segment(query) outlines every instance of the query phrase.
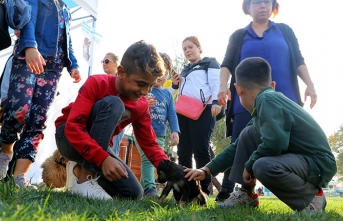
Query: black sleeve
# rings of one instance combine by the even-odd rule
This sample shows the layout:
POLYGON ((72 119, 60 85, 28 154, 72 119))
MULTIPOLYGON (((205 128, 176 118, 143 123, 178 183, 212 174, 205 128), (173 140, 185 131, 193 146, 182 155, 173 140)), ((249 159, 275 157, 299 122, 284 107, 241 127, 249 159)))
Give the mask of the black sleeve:
POLYGON ((243 29, 238 29, 230 36, 228 45, 226 51, 225 56, 221 65, 221 67, 225 67, 229 69, 232 74, 232 72, 233 65, 235 58, 236 52, 238 47, 242 47, 239 45, 238 44, 238 38, 242 35, 243 29))
POLYGON ((304 59, 301 53, 299 46, 298 41, 292 29, 286 24, 282 23, 278 23, 278 26, 282 32, 286 40, 290 44, 292 48, 290 49, 293 51, 294 59, 296 67, 298 67, 301 65, 305 64, 304 59))

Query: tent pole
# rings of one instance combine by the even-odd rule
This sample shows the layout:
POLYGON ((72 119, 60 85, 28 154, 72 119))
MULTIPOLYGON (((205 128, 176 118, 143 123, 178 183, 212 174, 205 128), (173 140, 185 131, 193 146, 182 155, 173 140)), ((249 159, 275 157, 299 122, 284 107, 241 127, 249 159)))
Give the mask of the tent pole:
MULTIPOLYGON (((92 23, 92 27, 93 31, 95 31, 96 25, 96 18, 92 16, 93 20, 92 23)), ((92 66, 89 66, 88 72, 88 76, 90 76, 92 72, 92 66)), ((93 59, 94 59, 93 54, 94 56, 94 49, 93 47, 92 54, 93 59)))

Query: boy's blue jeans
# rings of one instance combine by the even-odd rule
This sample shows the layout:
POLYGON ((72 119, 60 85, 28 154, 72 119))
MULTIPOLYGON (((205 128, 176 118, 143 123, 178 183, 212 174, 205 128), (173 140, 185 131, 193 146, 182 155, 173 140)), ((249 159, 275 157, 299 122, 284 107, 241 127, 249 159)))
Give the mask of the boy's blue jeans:
POLYGON ((113 146, 108 148, 111 148, 113 150, 115 155, 118 156, 119 154, 120 148, 120 144, 125 133, 126 128, 124 128, 121 132, 113 137, 113 146))
POLYGON ((125 167, 128 173, 129 178, 110 182, 104 176, 101 169, 94 164, 87 161, 83 157, 68 141, 64 134, 65 127, 65 123, 63 123, 57 127, 55 136, 58 149, 63 156, 68 159, 76 162, 84 168, 95 172, 100 176, 98 180, 99 185, 110 195, 113 197, 117 197, 125 199, 133 199, 131 200, 141 199, 143 195, 143 190, 138 180, 130 169, 119 157, 114 154, 112 149, 108 147, 109 142, 112 135, 124 112, 125 108, 121 99, 115 96, 107 96, 96 102, 91 111, 91 113, 87 123, 87 129, 91 138, 96 140, 100 146, 114 158, 121 162, 125 167))

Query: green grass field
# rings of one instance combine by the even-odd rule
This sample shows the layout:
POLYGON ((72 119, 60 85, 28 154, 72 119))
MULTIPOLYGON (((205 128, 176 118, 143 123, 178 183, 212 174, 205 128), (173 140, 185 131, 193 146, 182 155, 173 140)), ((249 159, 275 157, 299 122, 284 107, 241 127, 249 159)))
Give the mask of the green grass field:
POLYGON ((196 221, 207 220, 281 220, 338 220, 343 220, 343 198, 335 197, 331 197, 327 198, 328 204, 325 213, 311 214, 295 213, 279 200, 274 197, 260 197, 260 206, 258 209, 250 208, 239 208, 228 210, 219 209, 214 201, 214 196, 210 197, 209 202, 209 207, 205 208, 192 204, 186 206, 181 208, 177 206, 172 198, 168 198, 160 205, 154 200, 144 199, 141 201, 128 201, 115 199, 111 201, 92 200, 73 195, 65 192, 55 192, 47 190, 32 191, 16 188, 6 183, 0 183, 0 221, 9 220, 68 220, 154 220, 173 220, 177 221, 186 220, 192 220, 196 221))

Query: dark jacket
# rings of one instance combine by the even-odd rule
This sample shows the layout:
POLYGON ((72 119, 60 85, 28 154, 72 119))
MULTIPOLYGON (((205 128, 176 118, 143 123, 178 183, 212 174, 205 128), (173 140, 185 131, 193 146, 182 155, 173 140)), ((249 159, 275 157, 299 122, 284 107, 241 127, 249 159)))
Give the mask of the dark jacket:
MULTIPOLYGON (((260 158, 270 156, 278 156, 284 154, 290 153, 304 156, 309 166, 309 173, 310 177, 321 177, 320 187, 326 187, 336 172, 337 168, 335 158, 332 153, 326 136, 319 125, 307 111, 289 99, 281 93, 276 91, 270 87, 267 87, 258 94, 255 100, 254 110, 252 113, 252 120, 250 121, 254 126, 257 136, 261 138, 256 151, 254 151, 245 165, 246 170, 251 174, 253 174, 252 168, 255 162, 260 158)), ((215 175, 226 170, 232 166, 239 138, 237 140, 218 155, 208 164, 212 174, 215 175)))
MULTIPOLYGON (((235 76, 235 70, 240 62, 242 43, 245 32, 245 29, 238 29, 230 36, 229 43, 227 47, 225 56, 223 61, 220 67, 225 67, 229 69, 232 75, 230 84, 231 98, 231 102, 227 103, 226 121, 227 129, 227 136, 231 136, 231 132, 233 110, 234 96, 233 96, 236 92, 235 88, 234 83, 236 83, 235 76)), ((291 59, 290 58, 291 63, 292 77, 291 82, 295 87, 297 97, 299 101, 299 105, 303 107, 303 105, 299 89, 297 74, 297 67, 304 64, 304 58, 302 57, 297 39, 292 29, 287 25, 283 23, 275 23, 281 31, 286 41, 290 51, 291 59)))

